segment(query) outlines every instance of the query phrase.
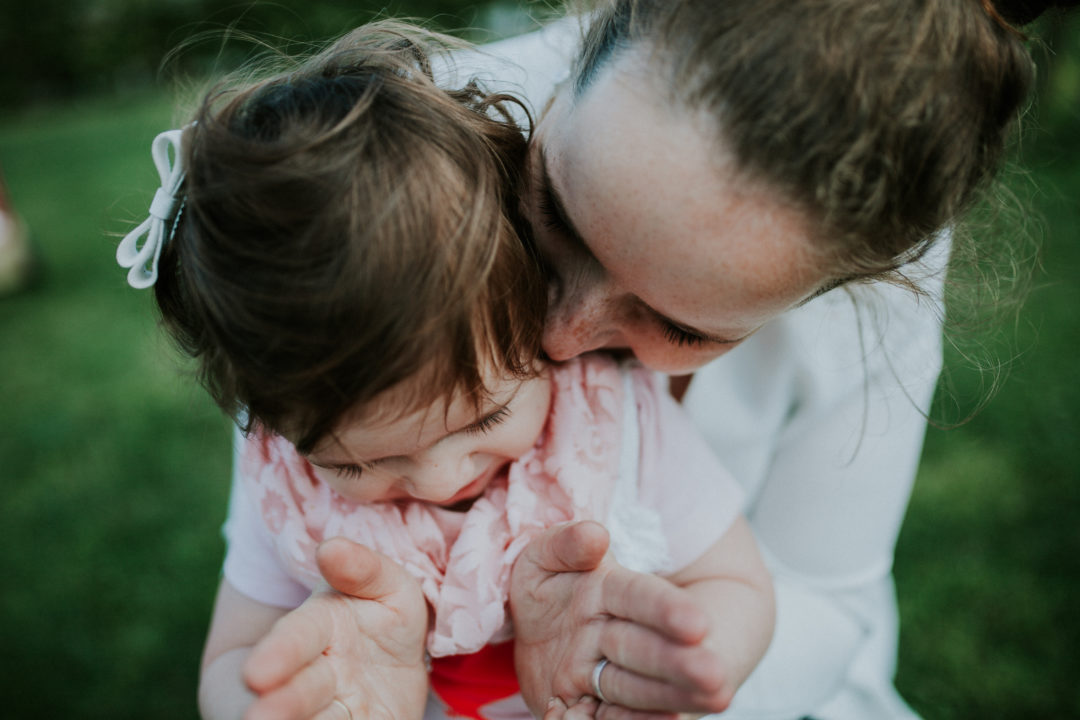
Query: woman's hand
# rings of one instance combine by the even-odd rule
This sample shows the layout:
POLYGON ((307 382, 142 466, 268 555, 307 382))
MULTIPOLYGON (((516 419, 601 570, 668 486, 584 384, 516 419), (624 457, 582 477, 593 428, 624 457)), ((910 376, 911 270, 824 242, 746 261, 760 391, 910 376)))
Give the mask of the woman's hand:
POLYGON ((626 570, 607 555, 608 535, 597 523, 584 522, 552 528, 528 545, 513 568, 510 603, 515 629, 515 662, 523 695, 533 713, 547 720, 586 718, 641 720, 674 717, 673 712, 712 708, 722 675, 719 658, 702 644, 709 630, 709 619, 690 594, 659 577, 626 570), (607 703, 597 704, 591 676, 600 658, 610 660, 601 673, 600 688, 607 703))
POLYGON ((391 720, 419 720, 423 715, 428 689, 424 655, 428 610, 418 583, 397 564, 370 549, 341 538, 325 541, 316 552, 320 571, 334 589, 316 592, 301 606, 280 619, 251 652, 243 671, 245 682, 259 696, 245 716, 245 720, 369 720, 376 717, 391 720))

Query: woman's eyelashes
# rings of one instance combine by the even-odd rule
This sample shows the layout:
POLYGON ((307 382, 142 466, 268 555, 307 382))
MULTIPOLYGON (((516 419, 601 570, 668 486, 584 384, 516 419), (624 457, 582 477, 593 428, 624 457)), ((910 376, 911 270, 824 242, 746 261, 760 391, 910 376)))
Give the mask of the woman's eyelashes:
POLYGON ((698 347, 703 345, 708 342, 708 339, 679 327, 666 320, 660 320, 662 326, 665 339, 669 342, 679 347, 698 347))
POLYGON ((551 193, 550 187, 545 185, 540 189, 538 206, 541 223, 546 230, 568 237, 572 235, 567 224, 558 212, 554 199, 551 193))
MULTIPOLYGON (((549 181, 545 177, 538 190, 538 207, 541 225, 550 232, 558 234, 562 239, 570 241, 578 241, 578 237, 564 217, 555 198, 549 181)), ((662 326, 663 335, 667 341, 679 347, 699 347, 709 343, 709 339, 680 327, 661 317, 659 320, 662 326)))

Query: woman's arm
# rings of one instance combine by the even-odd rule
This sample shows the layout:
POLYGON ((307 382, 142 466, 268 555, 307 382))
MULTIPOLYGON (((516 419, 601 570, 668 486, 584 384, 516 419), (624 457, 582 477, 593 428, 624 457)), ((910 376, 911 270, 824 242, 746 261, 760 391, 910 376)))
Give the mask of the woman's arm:
POLYGON ((726 717, 767 720, 813 715, 845 718, 912 717, 892 685, 896 657, 897 617, 891 574, 893 552, 917 468, 929 408, 941 362, 940 283, 948 253, 947 241, 926 258, 928 298, 894 287, 865 288, 858 311, 842 293, 831 293, 782 318, 735 351, 697 374, 683 403, 752 499, 746 513, 775 583, 779 621, 768 653, 736 697, 726 717))
POLYGON ((892 397, 852 395, 833 406, 829 420, 808 418, 788 427, 749 518, 773 574, 780 618, 773 644, 760 666, 737 697, 730 712, 731 718, 763 719, 791 717, 816 711, 832 702, 870 702, 841 717, 875 716, 887 711, 892 718, 907 715, 892 687, 897 642, 896 609, 891 576, 892 556, 915 474, 925 423, 920 409, 928 406, 932 385, 927 384, 913 401, 897 390, 892 397), (809 461, 821 457, 822 448, 840 448, 855 438, 862 444, 853 459, 835 450, 825 473, 809 461), (867 424, 860 436, 845 428, 843 418, 867 424))

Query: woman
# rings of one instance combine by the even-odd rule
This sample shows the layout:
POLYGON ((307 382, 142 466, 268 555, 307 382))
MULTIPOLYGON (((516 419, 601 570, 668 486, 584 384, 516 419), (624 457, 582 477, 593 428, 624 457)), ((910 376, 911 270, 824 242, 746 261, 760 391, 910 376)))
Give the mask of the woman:
MULTIPOLYGON (((898 628, 891 574, 893 549, 913 480, 941 357, 942 283, 954 226, 996 169, 1010 127, 1032 83, 1032 64, 1014 27, 1036 17, 1044 6, 973 0, 914 1, 618 0, 603 6, 592 20, 568 80, 558 85, 533 137, 529 212, 553 274, 544 350, 557 361, 597 348, 625 349, 654 369, 694 377, 678 384, 691 415, 749 495, 747 513, 775 577, 778 607, 777 633, 764 660, 733 700, 710 691, 715 685, 669 618, 688 611, 683 598, 658 590, 636 597, 625 590, 633 575, 600 557, 607 541, 594 527, 575 525, 536 540, 515 570, 512 608, 517 625, 517 670, 532 710, 547 717, 637 717, 624 708, 726 711, 724 718, 914 718, 892 686, 898 628), (586 611, 560 613, 573 597, 590 597, 586 611), (550 616, 562 632, 530 632, 550 616)), ((522 65, 521 85, 538 106, 565 74, 578 25, 563 21, 535 34, 493 45, 489 52, 522 65)))

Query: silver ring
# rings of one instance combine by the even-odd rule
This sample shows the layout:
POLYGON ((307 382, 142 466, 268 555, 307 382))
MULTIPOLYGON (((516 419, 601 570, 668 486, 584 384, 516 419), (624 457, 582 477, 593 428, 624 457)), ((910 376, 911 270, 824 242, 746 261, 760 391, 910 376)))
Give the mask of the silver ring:
POLYGON ((610 704, 602 692, 600 685, 600 679, 604 669, 610 661, 605 657, 599 660, 592 670, 591 679, 593 694, 602 704, 610 704))
POLYGON ((353 716, 349 707, 341 700, 336 698, 332 701, 332 705, 337 705, 341 707, 345 712, 347 716, 348 720, 353 720, 353 716))

